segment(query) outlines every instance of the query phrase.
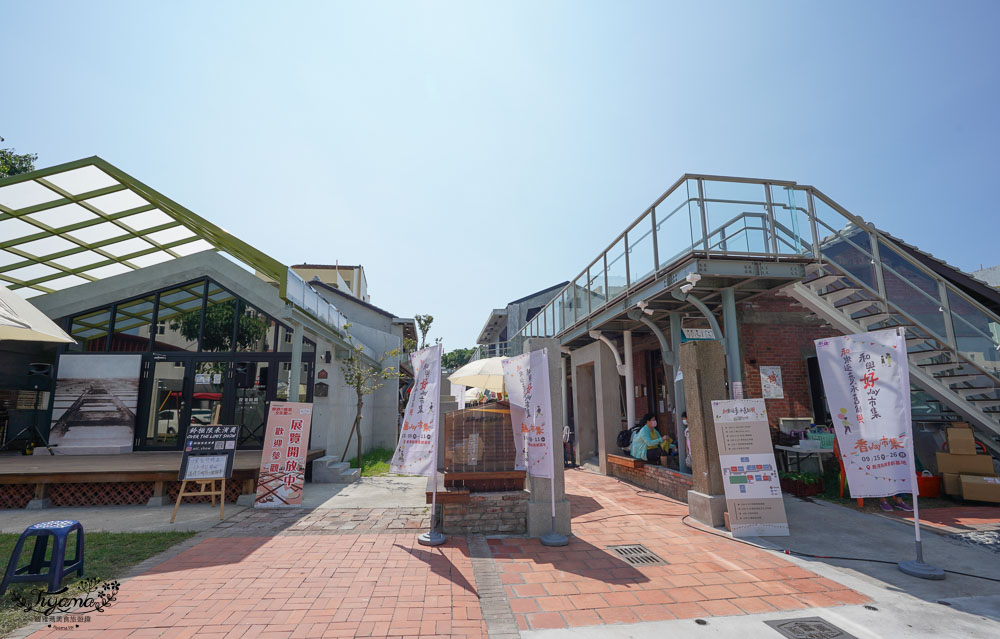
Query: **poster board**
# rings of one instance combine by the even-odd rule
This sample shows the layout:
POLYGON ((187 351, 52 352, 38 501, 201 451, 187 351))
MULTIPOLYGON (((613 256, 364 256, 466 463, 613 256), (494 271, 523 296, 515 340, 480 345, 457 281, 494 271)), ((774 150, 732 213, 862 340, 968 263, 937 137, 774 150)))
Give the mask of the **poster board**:
POLYGON ((284 402, 271 402, 269 409, 257 489, 254 507, 297 507, 301 505, 312 413, 312 403, 284 402))
POLYGON ((762 397, 765 399, 784 399, 783 389, 782 372, 780 366, 760 366, 760 372, 762 391, 762 397))
POLYGON ((187 430, 178 480, 215 479, 231 479, 238 431, 239 426, 215 425, 192 425, 187 430))
POLYGON ((133 448, 142 354, 61 354, 59 360, 53 403, 49 442, 66 454, 114 454, 131 452, 133 448))
POLYGON ((789 532, 771 438, 764 399, 714 400, 712 406, 731 531, 734 537, 759 536, 787 536, 789 532))
POLYGON ((883 497, 910 492, 914 473, 910 387, 905 337, 900 330, 884 330, 816 340, 817 355, 823 383, 852 498, 883 497))

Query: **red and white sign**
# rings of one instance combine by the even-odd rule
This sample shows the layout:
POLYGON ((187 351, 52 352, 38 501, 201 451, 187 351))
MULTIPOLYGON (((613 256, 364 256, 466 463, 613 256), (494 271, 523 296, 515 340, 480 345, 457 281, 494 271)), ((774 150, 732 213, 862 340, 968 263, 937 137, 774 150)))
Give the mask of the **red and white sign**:
POLYGON ((254 507, 292 507, 301 505, 311 423, 312 403, 271 402, 268 417, 256 497, 254 507))
POLYGON ((398 443, 390 465, 390 470, 397 474, 431 476, 437 469, 437 434, 438 430, 442 347, 439 343, 431 347, 415 352, 410 355, 415 374, 414 386, 410 394, 398 443))
POLYGON ((885 330, 816 340, 817 355, 824 386, 852 498, 890 496, 911 491, 911 484, 914 473, 909 374, 905 337, 900 330, 885 330))
POLYGON ((554 468, 554 444, 556 437, 551 428, 551 402, 547 348, 502 360, 506 389, 510 403, 511 415, 516 451, 515 470, 527 470, 531 476, 552 478, 554 468))

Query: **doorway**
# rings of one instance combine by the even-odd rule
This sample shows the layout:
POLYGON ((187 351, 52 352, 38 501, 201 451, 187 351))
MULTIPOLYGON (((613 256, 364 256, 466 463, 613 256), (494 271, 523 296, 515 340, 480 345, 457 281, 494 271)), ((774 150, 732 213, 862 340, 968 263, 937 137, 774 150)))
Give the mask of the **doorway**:
POLYGON ((578 463, 598 456, 599 446, 597 422, 596 384, 595 367, 593 363, 576 366, 576 386, 575 393, 576 403, 574 414, 577 430, 577 445, 578 463))

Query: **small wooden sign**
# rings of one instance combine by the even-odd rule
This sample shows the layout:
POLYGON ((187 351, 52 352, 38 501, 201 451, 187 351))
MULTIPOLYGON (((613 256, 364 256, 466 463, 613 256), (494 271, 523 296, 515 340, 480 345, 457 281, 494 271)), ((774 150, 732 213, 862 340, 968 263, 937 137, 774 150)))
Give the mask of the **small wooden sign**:
POLYGON ((236 444, 239 427, 226 425, 190 425, 185 436, 185 443, 178 478, 181 482, 181 486, 170 521, 173 524, 182 498, 207 496, 211 498, 212 507, 215 507, 215 497, 219 496, 220 508, 220 521, 224 516, 225 488, 226 482, 232 475, 236 444), (198 485, 199 491, 188 491, 188 482, 198 485), (221 481, 221 487, 217 488, 216 481, 221 481))

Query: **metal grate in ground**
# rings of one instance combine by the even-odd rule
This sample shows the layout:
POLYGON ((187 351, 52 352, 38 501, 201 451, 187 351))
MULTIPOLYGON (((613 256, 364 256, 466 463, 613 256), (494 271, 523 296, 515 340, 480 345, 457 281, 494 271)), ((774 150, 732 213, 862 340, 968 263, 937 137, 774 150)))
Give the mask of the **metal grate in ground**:
POLYGON ((646 566, 665 565, 668 563, 644 546, 639 544, 608 546, 608 549, 612 551, 620 558, 631 565, 636 566, 646 566))

